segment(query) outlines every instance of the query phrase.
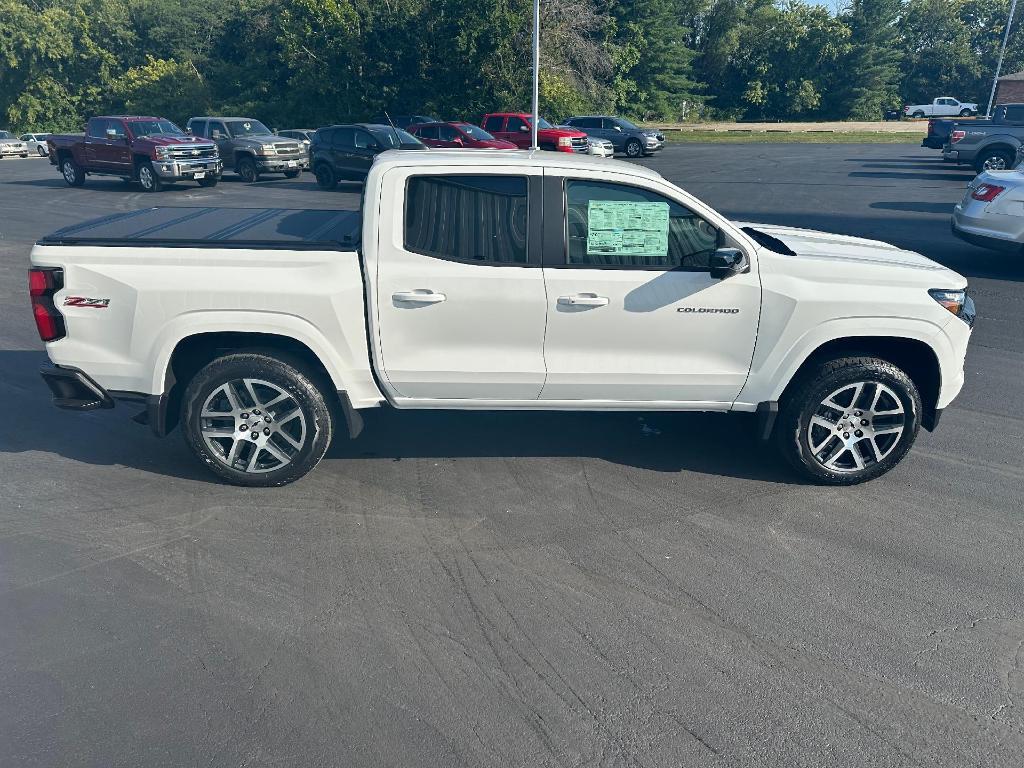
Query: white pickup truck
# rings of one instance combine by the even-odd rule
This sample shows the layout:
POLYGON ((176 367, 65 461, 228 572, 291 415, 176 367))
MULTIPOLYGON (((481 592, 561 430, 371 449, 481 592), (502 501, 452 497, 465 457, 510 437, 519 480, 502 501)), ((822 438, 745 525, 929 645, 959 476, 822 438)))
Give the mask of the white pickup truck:
POLYGON ((978 103, 963 103, 952 97, 940 97, 933 100, 932 104, 910 105, 904 105, 904 115, 914 118, 935 117, 947 117, 954 116, 967 117, 978 113, 978 103))
POLYGON ((975 312, 963 277, 917 254, 880 242, 784 227, 735 224, 644 166, 577 155, 478 150, 442 150, 425 153, 385 152, 375 160, 365 185, 361 212, 329 210, 149 208, 66 228, 38 242, 31 253, 30 290, 36 323, 53 365, 42 371, 58 406, 76 409, 112 407, 116 399, 144 405, 136 419, 163 436, 179 424, 194 454, 225 481, 271 487, 293 481, 317 466, 342 423, 357 436, 366 408, 732 411, 751 413, 760 439, 773 440, 796 469, 818 483, 849 484, 879 476, 902 459, 922 426, 931 430, 964 382, 963 364, 975 312))

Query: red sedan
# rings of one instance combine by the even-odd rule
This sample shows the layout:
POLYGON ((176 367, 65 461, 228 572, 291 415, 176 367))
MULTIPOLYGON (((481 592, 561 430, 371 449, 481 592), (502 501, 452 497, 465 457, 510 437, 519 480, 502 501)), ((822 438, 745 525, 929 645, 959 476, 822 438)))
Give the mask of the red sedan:
POLYGON ((517 150, 516 144, 496 138, 478 126, 463 122, 438 122, 412 125, 405 129, 414 135, 429 147, 444 148, 504 149, 517 150))

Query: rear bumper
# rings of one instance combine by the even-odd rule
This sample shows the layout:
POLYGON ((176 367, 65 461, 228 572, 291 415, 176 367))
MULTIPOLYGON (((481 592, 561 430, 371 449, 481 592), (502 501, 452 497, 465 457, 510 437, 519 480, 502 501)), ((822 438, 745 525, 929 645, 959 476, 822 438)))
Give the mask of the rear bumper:
POLYGON ((987 249, 1005 252, 1021 253, 1022 249, 1022 244, 1014 240, 1005 239, 987 234, 982 234, 958 227, 955 221, 951 226, 952 233, 957 237, 973 245, 987 249))
POLYGON ((114 407, 114 403, 109 393, 79 369, 68 367, 48 366, 40 369, 40 374, 51 390, 54 405, 59 408, 81 411, 114 407))

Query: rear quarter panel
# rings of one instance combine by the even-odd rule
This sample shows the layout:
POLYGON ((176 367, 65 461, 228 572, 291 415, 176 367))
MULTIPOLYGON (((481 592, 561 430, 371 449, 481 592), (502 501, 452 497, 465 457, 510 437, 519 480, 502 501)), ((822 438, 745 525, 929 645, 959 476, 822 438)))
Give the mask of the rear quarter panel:
POLYGON ((370 371, 366 338, 362 275, 358 256, 355 252, 156 247, 54 246, 36 245, 31 256, 33 266, 63 267, 65 287, 54 298, 66 320, 67 336, 46 346, 53 363, 80 368, 107 389, 156 394, 165 391, 170 356, 180 340, 196 334, 225 331, 266 333, 290 337, 306 345, 320 358, 338 389, 345 389, 356 406, 376 405, 381 399, 370 371), (106 308, 62 306, 69 295, 111 300, 106 308))

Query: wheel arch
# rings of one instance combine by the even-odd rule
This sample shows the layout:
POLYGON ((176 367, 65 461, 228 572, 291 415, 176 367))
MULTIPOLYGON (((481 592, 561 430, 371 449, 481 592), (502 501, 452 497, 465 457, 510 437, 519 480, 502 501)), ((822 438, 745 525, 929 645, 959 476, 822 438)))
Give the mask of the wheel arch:
POLYGON ((207 364, 218 357, 240 351, 260 351, 277 355, 300 365, 316 382, 332 410, 339 409, 345 416, 351 432, 359 432, 353 423, 353 411, 346 395, 342 394, 344 387, 328 367, 322 353, 318 353, 308 339, 301 339, 297 336, 265 331, 209 330, 185 335, 178 339, 157 367, 157 374, 160 378, 156 395, 150 396, 148 409, 150 426, 156 434, 163 436, 172 431, 178 423, 182 395, 195 374, 207 364))
POLYGON ((923 407, 922 425, 931 432, 937 422, 936 409, 942 384, 941 368, 938 356, 932 346, 923 340, 906 337, 884 336, 849 336, 829 340, 819 345, 807 355, 789 379, 778 400, 783 401, 806 373, 817 365, 827 360, 843 357, 875 357, 896 365, 910 377, 920 392, 923 407))

